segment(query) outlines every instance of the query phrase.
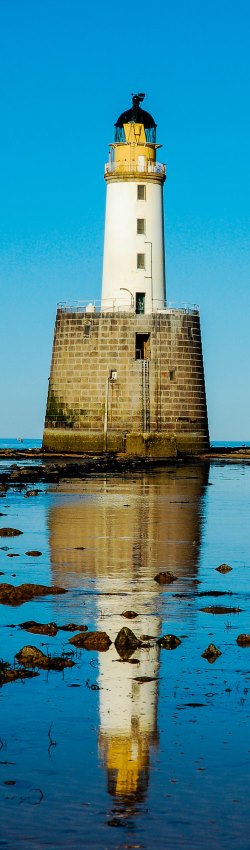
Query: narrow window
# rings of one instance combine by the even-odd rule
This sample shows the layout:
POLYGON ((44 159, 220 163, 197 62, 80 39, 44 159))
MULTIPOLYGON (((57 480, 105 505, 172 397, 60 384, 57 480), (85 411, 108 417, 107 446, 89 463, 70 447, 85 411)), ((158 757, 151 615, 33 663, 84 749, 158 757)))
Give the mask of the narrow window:
POLYGON ((189 325, 187 331, 188 329, 188 339, 191 341, 193 341, 193 330, 192 326, 189 325))
POLYGON ((175 377, 175 369, 171 369, 169 372, 169 377, 170 381, 173 381, 175 377))
POLYGON ((145 254, 143 253, 138 253, 137 256, 137 269, 145 269, 145 254))
POLYGON ((138 218, 137 221, 137 234, 145 234, 145 219, 141 218, 138 218))
POLYGON ((144 314, 145 312, 145 293, 138 293, 137 291, 136 296, 136 313, 139 314, 144 314))
POLYGON ((150 358, 150 334, 141 334, 137 333, 135 343, 135 360, 144 360, 150 358))
POLYGON ((146 185, 142 184, 138 184, 137 187, 137 199, 140 200, 146 200, 146 185))

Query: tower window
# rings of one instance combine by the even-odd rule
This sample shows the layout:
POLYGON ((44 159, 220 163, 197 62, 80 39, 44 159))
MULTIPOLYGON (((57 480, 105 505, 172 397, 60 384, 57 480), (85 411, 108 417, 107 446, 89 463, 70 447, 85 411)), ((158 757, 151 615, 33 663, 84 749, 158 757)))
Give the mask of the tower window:
POLYGON ((145 293, 138 293, 137 291, 136 296, 136 314, 144 314, 145 312, 145 293))
POLYGON ((141 334, 137 333, 135 343, 135 360, 145 360, 150 358, 150 334, 141 334))
POLYGON ((146 185, 142 184, 138 184, 137 187, 137 199, 140 200, 146 200, 146 185))
POLYGON ((145 269, 145 254, 143 253, 138 253, 137 256, 137 269, 145 269))
POLYGON ((175 378, 175 369, 171 369, 170 371, 169 369, 169 377, 170 381, 173 381, 175 378))
POLYGON ((141 218, 138 218, 137 221, 137 234, 145 234, 145 219, 141 218))

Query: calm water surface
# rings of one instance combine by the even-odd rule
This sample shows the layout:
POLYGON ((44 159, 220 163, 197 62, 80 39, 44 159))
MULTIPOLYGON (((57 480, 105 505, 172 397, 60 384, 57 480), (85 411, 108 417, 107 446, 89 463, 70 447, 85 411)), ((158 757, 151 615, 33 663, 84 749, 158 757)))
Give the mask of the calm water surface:
POLYGON ((22 646, 29 643, 57 655, 70 648, 67 631, 52 638, 31 634, 17 628, 25 620, 85 623, 91 629, 105 630, 113 641, 121 626, 128 625, 139 635, 146 634, 155 637, 172 632, 182 639, 175 651, 160 650, 152 639, 150 648, 136 651, 131 662, 121 662, 113 644, 106 653, 79 651, 74 655, 76 666, 61 673, 40 671, 40 677, 3 686, 0 692, 0 725, 1 850, 53 848, 106 850, 136 848, 207 848, 249 849, 249 780, 250 648, 241 649, 235 641, 238 634, 250 631, 250 548, 249 525, 250 501, 250 466, 227 464, 175 466, 148 474, 96 477, 82 482, 66 481, 30 499, 12 490, 0 499, 0 525, 21 528, 23 536, 0 541, 11 549, 0 549, 1 580, 17 584, 26 581, 62 584, 69 592, 61 597, 42 598, 15 608, 0 605, 0 657, 11 662, 22 646), (241 613, 214 615, 200 610, 207 605, 217 603, 242 608, 241 613), (173 570, 178 580, 170 586, 158 586, 153 577, 162 569, 173 570), (200 655, 212 641, 223 653, 212 666, 200 655), (197 592, 219 590, 233 593, 218 599, 197 596, 197 592), (225 576, 214 568, 225 561, 234 569, 225 576), (135 620, 124 620, 122 613, 130 608, 139 614, 135 620), (35 548, 42 551, 41 558, 31 558, 24 553, 35 548), (8 553, 18 553, 20 558, 8 558, 8 553))

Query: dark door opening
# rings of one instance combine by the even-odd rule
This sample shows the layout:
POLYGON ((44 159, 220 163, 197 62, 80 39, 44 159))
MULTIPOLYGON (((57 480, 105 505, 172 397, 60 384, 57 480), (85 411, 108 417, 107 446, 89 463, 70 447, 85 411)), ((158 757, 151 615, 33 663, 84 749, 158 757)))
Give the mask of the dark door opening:
POLYGON ((136 333, 135 355, 135 359, 146 360, 150 359, 150 334, 142 334, 136 333))

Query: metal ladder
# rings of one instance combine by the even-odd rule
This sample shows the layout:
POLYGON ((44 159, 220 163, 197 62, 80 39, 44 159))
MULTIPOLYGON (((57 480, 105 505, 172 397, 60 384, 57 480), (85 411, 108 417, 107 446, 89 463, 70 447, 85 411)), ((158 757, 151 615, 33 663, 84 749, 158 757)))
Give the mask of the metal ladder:
POLYGON ((143 433, 150 431, 150 401, 149 378, 149 360, 141 360, 142 368, 142 427, 143 433))

